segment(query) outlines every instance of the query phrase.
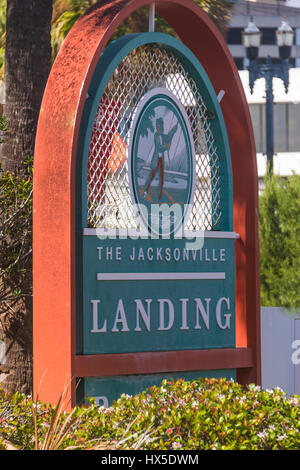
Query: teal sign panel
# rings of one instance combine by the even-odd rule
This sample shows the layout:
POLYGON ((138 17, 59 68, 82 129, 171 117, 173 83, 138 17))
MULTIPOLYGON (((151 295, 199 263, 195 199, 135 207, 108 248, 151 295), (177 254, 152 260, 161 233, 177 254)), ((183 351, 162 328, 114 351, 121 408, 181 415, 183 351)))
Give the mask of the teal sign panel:
POLYGON ((194 247, 187 248, 187 239, 155 239, 151 240, 111 239, 102 240, 95 236, 85 236, 83 242, 84 271, 83 276, 83 354, 119 353, 209 348, 235 347, 235 300, 234 277, 234 239, 205 238, 202 248, 197 248, 197 240, 194 247))
POLYGON ((228 370, 201 371, 155 374, 142 375, 118 376, 106 378, 88 378, 84 380, 84 397, 89 398, 94 398, 97 405, 108 407, 123 394, 134 395, 146 390, 150 387, 155 385, 159 387, 164 379, 169 381, 173 379, 175 380, 182 379, 189 381, 196 380, 203 377, 214 378, 224 378, 228 380, 236 380, 236 371, 233 369, 227 369, 228 370))
MULTIPOLYGON (((107 354, 230 348, 235 348, 235 280, 232 177, 230 153, 224 119, 215 91, 202 66, 186 46, 172 37, 161 33, 144 33, 124 37, 112 42, 103 52, 90 85, 83 115, 79 151, 82 162, 82 173, 78 178, 77 231, 78 235, 77 256, 79 269, 76 274, 81 288, 78 293, 77 330, 77 353, 83 355, 99 355, 104 361, 107 354), (127 83, 121 83, 122 101, 116 92, 113 97, 105 91, 118 66, 140 47, 154 45, 160 49, 167 63, 180 64, 179 68, 170 68, 162 81, 148 83, 145 87, 140 84, 132 97, 128 94, 124 100, 127 83), (128 195, 130 200, 130 222, 117 225, 104 215, 103 208, 114 210, 118 216, 128 195), (198 218, 200 210, 209 211, 210 224, 193 223, 190 234, 187 229, 191 215, 198 218), (174 87, 165 85, 169 79, 172 83, 179 71, 183 82, 190 88, 184 91, 179 83, 174 87), (112 160, 116 167, 109 176, 107 165, 112 160), (90 214, 100 213, 94 219, 90 214), (187 101, 187 94, 194 97, 187 101)), ((223 377, 235 379, 235 369, 222 370, 135 375, 115 377, 82 378, 81 394, 96 398, 99 404, 108 406, 123 393, 135 394, 154 384, 159 385, 163 379, 180 378, 191 380, 201 377, 223 377)))

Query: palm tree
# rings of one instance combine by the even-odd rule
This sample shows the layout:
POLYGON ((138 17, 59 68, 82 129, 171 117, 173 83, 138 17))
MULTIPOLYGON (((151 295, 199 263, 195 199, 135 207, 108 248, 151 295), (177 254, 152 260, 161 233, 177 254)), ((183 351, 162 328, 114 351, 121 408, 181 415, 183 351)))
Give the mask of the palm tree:
POLYGON ((33 155, 36 129, 42 97, 51 66, 51 50, 50 35, 52 12, 52 0, 7 0, 6 25, 5 66, 4 76, 5 80, 6 98, 4 109, 9 131, 2 146, 1 158, 5 169, 15 171, 28 155, 33 155))
MULTIPOLYGON (((50 35, 52 12, 52 0, 7 0, 6 21, 5 67, 4 71, 6 94, 6 101, 4 107, 4 114, 7 120, 8 131, 5 135, 1 150, 1 158, 4 169, 14 174, 21 173, 19 169, 28 156, 33 155, 36 129, 43 93, 50 70, 51 64, 51 48, 50 35)), ((0 329, 1 344, 5 346, 5 364, 6 372, 0 381, 7 391, 13 392, 17 390, 27 393, 31 392, 32 370, 32 340, 31 317, 32 313, 31 296, 14 304, 13 313, 9 304, 7 307, 11 314, 5 316, 6 322, 1 316, 0 329)), ((29 259, 27 269, 28 283, 31 284, 31 264, 29 259)), ((5 292, 10 288, 8 283, 0 283, 1 292, 5 292)), ((7 231, 6 243, 12 238, 12 247, 14 240, 7 231)), ((22 263, 16 263, 16 270, 22 270, 22 263)))
POLYGON ((97 0, 54 0, 54 9, 52 21, 51 44, 52 42, 52 55, 53 59, 54 59, 64 40, 66 36, 72 27, 82 14, 91 6, 97 2, 97 0))

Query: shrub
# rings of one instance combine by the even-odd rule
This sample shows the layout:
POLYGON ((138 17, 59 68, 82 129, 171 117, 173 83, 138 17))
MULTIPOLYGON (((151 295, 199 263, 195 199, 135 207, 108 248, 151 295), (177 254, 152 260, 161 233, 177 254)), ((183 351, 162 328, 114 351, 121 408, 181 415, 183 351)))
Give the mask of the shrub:
POLYGON ((299 309, 300 305, 299 275, 300 269, 300 175, 294 174, 286 179, 273 175, 267 175, 265 182, 265 191, 261 194, 259 203, 260 215, 260 260, 261 306, 288 307, 294 309, 299 309))
MULTIPOLYGON (((86 407, 76 407, 73 411, 73 423, 59 449, 95 449, 104 448, 158 450, 193 450, 216 449, 224 450, 237 449, 300 449, 300 396, 287 397, 283 391, 278 388, 271 390, 261 390, 258 386, 250 385, 245 389, 237 383, 223 379, 201 379, 191 382, 181 380, 169 382, 163 381, 160 387, 154 386, 135 396, 124 395, 109 408, 98 407, 93 403, 86 407)), ((35 445, 34 421, 31 409, 32 404, 30 398, 17 394, 9 397, 2 392, 0 400, 0 437, 22 449, 33 449, 35 445)), ((36 406, 37 426, 37 437, 42 443, 47 433, 56 408, 38 402, 36 406)), ((59 419, 61 426, 67 418, 68 414, 62 414, 59 419)))
POLYGON ((14 175, 7 171, 3 171, 0 164, 0 273, 0 314, 7 315, 14 314, 14 306, 22 299, 32 296, 32 278, 31 274, 32 266, 32 159, 25 162, 24 166, 19 174, 14 175))

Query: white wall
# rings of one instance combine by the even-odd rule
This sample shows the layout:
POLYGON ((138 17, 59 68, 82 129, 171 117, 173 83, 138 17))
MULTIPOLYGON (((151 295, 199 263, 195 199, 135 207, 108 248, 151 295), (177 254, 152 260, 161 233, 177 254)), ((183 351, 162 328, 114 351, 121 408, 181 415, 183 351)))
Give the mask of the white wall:
POLYGON ((274 307, 261 307, 261 337, 262 359, 262 388, 267 389, 271 389, 277 386, 281 388, 288 394, 300 394, 300 315, 291 313, 280 308, 274 307))
POLYGON ((300 1, 298 0, 286 0, 286 6, 290 7, 294 7, 295 9, 295 7, 300 8, 300 1))

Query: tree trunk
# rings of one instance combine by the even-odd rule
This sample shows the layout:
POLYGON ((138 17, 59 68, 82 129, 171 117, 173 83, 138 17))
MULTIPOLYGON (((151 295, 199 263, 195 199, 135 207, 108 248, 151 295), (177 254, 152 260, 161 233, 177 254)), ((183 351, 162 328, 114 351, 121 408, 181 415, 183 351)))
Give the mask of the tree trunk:
POLYGON ((9 131, 6 135, 2 146, 1 157, 4 169, 11 171, 17 170, 26 157, 33 156, 37 123, 42 97, 51 66, 51 36, 52 0, 7 0, 6 44, 5 55, 5 90, 6 99, 3 113, 7 120, 9 131))
POLYGON ((14 308, 14 313, 1 321, 0 330, 0 387, 5 389, 7 392, 12 393, 18 392, 27 394, 31 394, 32 390, 32 307, 26 302, 21 300, 17 308, 14 308))
MULTIPOLYGON (((7 120, 8 133, 5 134, 2 146, 0 159, 3 163, 3 168, 15 174, 19 172, 25 159, 33 155, 37 123, 43 94, 51 66, 51 36, 52 0, 7 0, 6 48, 5 53, 5 78, 6 100, 4 108, 4 115, 7 120)), ((21 300, 12 312, 9 308, 4 320, 0 318, 0 386, 13 394, 16 390, 27 394, 32 392, 32 299, 27 297, 26 301, 21 300)), ((32 274, 30 269, 26 272, 30 278, 32 274)), ((9 287, 0 285, 1 290, 9 287)))

